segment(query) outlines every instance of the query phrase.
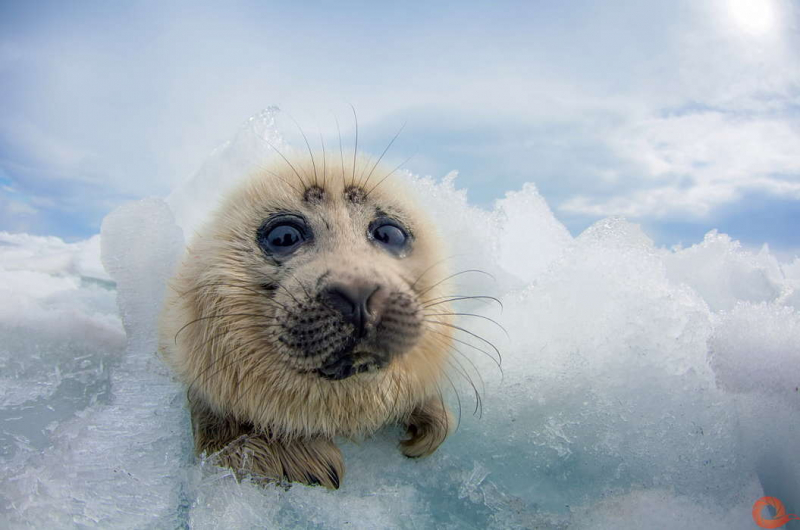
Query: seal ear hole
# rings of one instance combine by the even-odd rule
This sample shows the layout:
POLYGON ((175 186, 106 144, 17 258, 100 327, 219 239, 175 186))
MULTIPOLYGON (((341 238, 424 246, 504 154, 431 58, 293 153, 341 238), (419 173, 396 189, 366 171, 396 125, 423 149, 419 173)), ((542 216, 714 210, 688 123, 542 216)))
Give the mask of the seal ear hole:
POLYGON ((264 291, 271 292, 276 291, 278 287, 277 284, 271 283, 265 283, 261 285, 261 287, 264 291))

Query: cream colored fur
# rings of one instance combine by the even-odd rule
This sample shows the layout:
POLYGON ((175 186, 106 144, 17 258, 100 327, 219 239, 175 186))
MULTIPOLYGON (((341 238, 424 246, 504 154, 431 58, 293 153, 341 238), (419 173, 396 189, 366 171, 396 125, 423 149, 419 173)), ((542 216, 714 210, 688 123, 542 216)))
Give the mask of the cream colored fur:
POLYGON ((160 351, 175 373, 188 386, 197 452, 217 453, 219 463, 274 480, 286 480, 337 487, 345 469, 333 437, 361 438, 390 423, 406 424, 410 438, 400 446, 406 455, 416 457, 432 453, 444 439, 453 424, 440 394, 451 345, 450 327, 426 322, 416 345, 377 372, 358 374, 342 380, 327 380, 303 370, 314 367, 315 360, 290 355, 276 339, 277 320, 283 309, 314 290, 322 273, 342 281, 355 277, 372 278, 419 301, 422 320, 450 322, 448 316, 428 316, 451 312, 446 302, 425 311, 424 304, 447 299, 447 282, 438 283, 447 276, 442 242, 438 238, 435 226, 403 188, 401 177, 391 176, 376 186, 388 172, 378 166, 367 179, 373 165, 358 160, 355 169, 346 161, 317 158, 278 162, 254 175, 225 198, 220 207, 192 240, 170 287, 160 323, 160 351), (302 212, 315 229, 314 249, 297 255, 288 267, 271 263, 258 246, 255 235, 264 220, 277 210, 302 212), (367 240, 365 230, 377 207, 401 220, 414 234, 412 251, 400 259, 367 240), (355 185, 367 193, 366 201, 357 208, 344 199, 345 188, 355 185), (305 190, 313 185, 324 189, 326 199, 318 204, 302 200, 305 190), (269 284, 278 285, 272 291, 263 290, 269 284))

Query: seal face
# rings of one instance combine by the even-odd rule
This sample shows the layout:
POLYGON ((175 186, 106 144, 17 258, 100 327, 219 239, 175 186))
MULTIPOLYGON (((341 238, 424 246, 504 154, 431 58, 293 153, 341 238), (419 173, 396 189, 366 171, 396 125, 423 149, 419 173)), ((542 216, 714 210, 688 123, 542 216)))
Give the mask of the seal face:
POLYGON ((334 436, 358 437, 370 434, 389 422, 405 423, 411 438, 400 444, 407 456, 422 456, 435 450, 447 434, 451 423, 439 387, 451 344, 443 250, 433 225, 396 179, 368 182, 377 168, 354 159, 351 167, 341 160, 341 172, 328 172, 334 165, 312 155, 306 159, 275 166, 255 175, 230 194, 192 242, 173 282, 161 319, 161 351, 188 388, 197 452, 219 452, 222 465, 242 466, 244 450, 260 456, 246 470, 274 480, 290 480, 336 487, 343 472, 341 457, 332 440, 334 436))
POLYGON ((393 216, 367 203, 367 193, 363 188, 351 185, 344 188, 341 202, 347 209, 337 212, 336 201, 329 201, 326 191, 316 184, 304 190, 302 204, 286 205, 268 216, 255 233, 255 240, 267 261, 280 268, 276 275, 287 277, 289 281, 281 283, 282 291, 273 294, 274 350, 300 373, 314 373, 329 380, 341 380, 363 372, 380 370, 415 345, 420 337, 423 315, 422 306, 406 280, 387 266, 388 262, 407 258, 414 252, 414 235, 399 215, 393 216), (344 245, 338 240, 342 234, 333 229, 335 223, 342 225, 344 220, 352 235, 344 245), (343 249, 355 254, 361 253, 363 258, 356 263, 338 256, 343 249), (357 237, 361 230, 361 242, 357 237))
MULTIPOLYGON (((294 272, 303 276, 307 267, 314 269, 309 274, 317 277, 312 286, 294 293, 276 309, 276 321, 279 326, 277 338, 288 361, 302 371, 314 372, 325 378, 339 380, 362 372, 379 369, 388 365, 394 356, 400 355, 415 345, 421 333, 422 306, 401 279, 393 278, 366 264, 352 271, 327 268, 322 271, 311 261, 311 265, 299 265, 294 272)), ((308 254, 317 251, 313 229, 302 215, 278 212, 258 230, 257 241, 266 256, 280 262, 282 266, 291 266, 293 256, 304 251, 308 254)), ((388 252, 397 258, 406 257, 412 250, 412 234, 400 221, 378 211, 366 228, 364 238, 380 251, 388 252)), ((324 196, 320 188, 312 187, 305 192, 306 199, 313 190, 313 203, 324 209, 320 198, 324 196)), ((352 192, 351 188, 345 191, 345 199, 352 192)), ((365 201, 361 191, 360 205, 365 201)))

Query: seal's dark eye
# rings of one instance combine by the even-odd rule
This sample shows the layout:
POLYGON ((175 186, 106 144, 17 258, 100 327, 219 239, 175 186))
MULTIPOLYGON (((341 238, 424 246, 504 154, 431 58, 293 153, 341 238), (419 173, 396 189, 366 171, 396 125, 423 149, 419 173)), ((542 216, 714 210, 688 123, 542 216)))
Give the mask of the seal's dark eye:
POLYGON ((296 228, 290 225, 282 225, 272 229, 266 236, 267 243, 271 248, 284 250, 292 248, 301 242, 303 238, 302 233, 296 228))
POLYGON ((290 220, 286 220, 279 218, 259 229, 258 236, 258 242, 263 250, 272 255, 285 256, 295 251, 299 246, 310 238, 309 230, 305 225, 303 220, 299 218, 295 219, 293 215, 290 220))
POLYGON ((407 249, 410 238, 406 231, 396 222, 386 219, 378 219, 371 224, 370 231, 370 237, 373 241, 394 253, 400 255, 407 249))

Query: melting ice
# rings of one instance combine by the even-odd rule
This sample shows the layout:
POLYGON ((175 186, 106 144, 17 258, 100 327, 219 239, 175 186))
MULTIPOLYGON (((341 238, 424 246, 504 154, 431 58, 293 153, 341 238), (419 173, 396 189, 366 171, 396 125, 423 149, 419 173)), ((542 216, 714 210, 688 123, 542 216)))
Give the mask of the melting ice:
POLYGON ((197 174, 165 200, 154 198, 123 206, 104 219, 102 237, 71 245, 56 239, 0 233, 0 527, 56 527, 75 526, 233 528, 754 528, 750 508, 763 494, 780 498, 790 511, 800 511, 800 391, 800 260, 782 264, 766 249, 754 254, 716 231, 689 248, 658 249, 637 225, 616 218, 601 220, 573 239, 531 183, 509 194, 490 211, 471 206, 454 173, 439 180, 404 174, 450 243, 454 270, 483 269, 495 276, 464 274, 458 278, 458 293, 498 296, 503 305, 465 302, 460 308, 501 322, 508 336, 483 319, 464 317, 460 324, 496 344, 502 353, 502 372, 483 350, 493 353, 485 343, 465 335, 455 358, 451 402, 461 417, 459 429, 432 458, 408 461, 395 448, 398 432, 390 428, 362 444, 343 443, 348 474, 340 491, 309 487, 259 487, 192 457, 190 428, 182 391, 155 355, 155 323, 167 276, 183 251, 184 235, 192 233, 226 187, 271 156, 267 142, 291 153, 272 110, 250 120, 232 141, 216 151, 197 174), (469 377, 481 395, 478 404, 469 377))

